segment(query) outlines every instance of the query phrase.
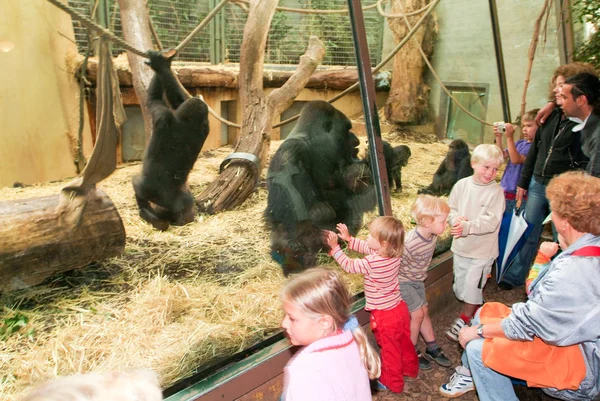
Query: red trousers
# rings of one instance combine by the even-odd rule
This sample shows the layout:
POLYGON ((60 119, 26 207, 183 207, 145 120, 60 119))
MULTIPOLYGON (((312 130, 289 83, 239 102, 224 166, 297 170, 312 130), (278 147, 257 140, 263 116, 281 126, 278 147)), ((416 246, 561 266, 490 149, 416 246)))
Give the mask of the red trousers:
POLYGON ((381 371, 380 382, 393 392, 399 393, 403 391, 404 385, 404 376, 417 377, 419 368, 417 353, 410 337, 410 315, 406 303, 402 301, 396 306, 388 310, 372 310, 370 320, 371 328, 378 344, 381 349, 380 353, 381 361, 381 371))

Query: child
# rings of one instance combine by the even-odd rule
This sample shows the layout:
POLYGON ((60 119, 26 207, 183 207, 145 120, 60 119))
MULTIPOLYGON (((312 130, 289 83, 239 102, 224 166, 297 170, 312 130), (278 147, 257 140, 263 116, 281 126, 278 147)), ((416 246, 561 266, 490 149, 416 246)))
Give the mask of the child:
POLYGON ((382 216, 375 219, 370 225, 370 233, 366 241, 351 237, 346 224, 337 224, 339 237, 348 242, 349 249, 369 255, 362 259, 350 259, 342 250, 338 244, 338 235, 328 230, 326 240, 331 249, 330 253, 346 272, 363 274, 365 276, 364 287, 366 302, 365 309, 371 312, 371 328, 381 349, 381 376, 376 385, 378 389, 387 389, 398 393, 404 390, 404 376, 416 377, 418 373, 418 358, 414 347, 410 339, 410 317, 406 304, 401 298, 398 279, 398 275, 404 239, 404 230, 401 221, 389 216, 382 216))
POLYGON ((451 249, 453 253, 454 277, 453 289, 457 298, 464 303, 461 314, 455 321, 452 327, 445 333, 450 340, 458 341, 458 335, 461 329, 469 324, 477 309, 483 302, 482 292, 493 264, 498 255, 498 232, 505 205, 503 189, 495 182, 498 169, 503 161, 502 151, 493 144, 481 144, 474 149, 471 160, 474 171, 473 175, 460 180, 453 187, 449 197, 451 234, 454 238, 451 249))
POLYGON ((431 320, 428 311, 424 282, 427 275, 427 270, 431 262, 435 249, 437 237, 443 233, 447 224, 447 220, 450 209, 448 205, 444 200, 428 195, 418 195, 412 208, 411 216, 417 222, 417 227, 407 233, 404 245, 404 251, 402 256, 399 277, 401 295, 408 307, 410 314, 410 334, 412 343, 416 347, 419 335, 422 335, 426 345, 425 357, 417 350, 420 371, 431 369, 430 359, 445 367, 449 367, 453 364, 444 354, 436 342, 431 320))
MULTIPOLYGON (((515 127, 511 124, 505 123, 506 130, 505 132, 507 147, 505 150, 502 145, 502 133, 498 131, 498 126, 494 124, 494 131, 496 138, 496 144, 503 152, 504 158, 508 158, 508 162, 501 180, 500 185, 504 191, 506 205, 505 212, 511 213, 516 207, 516 193, 517 183, 520 177, 524 162, 534 139, 538 128, 535 118, 540 109, 534 109, 525 113, 522 118, 522 130, 524 139, 520 139, 515 143, 514 139, 515 127)), ((524 210, 525 202, 518 206, 524 210)))
POLYGON ((110 372, 102 374, 89 374, 64 377, 49 381, 35 388, 19 399, 19 401, 161 401, 163 398, 156 374, 152 371, 142 370, 136 370, 128 372, 110 372))
POLYGON ((285 314, 282 325, 294 345, 304 346, 290 361, 284 370, 284 391, 282 401, 326 400, 337 401, 368 401, 372 399, 368 379, 378 377, 380 372, 380 362, 377 353, 372 347, 355 317, 349 318, 351 300, 349 292, 337 272, 322 268, 312 268, 290 279, 282 290, 283 307, 285 314))

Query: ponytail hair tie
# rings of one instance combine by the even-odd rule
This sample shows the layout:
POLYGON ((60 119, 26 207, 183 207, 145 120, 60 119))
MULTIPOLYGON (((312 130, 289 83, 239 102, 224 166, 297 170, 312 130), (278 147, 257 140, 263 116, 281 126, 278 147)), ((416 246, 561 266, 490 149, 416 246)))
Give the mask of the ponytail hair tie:
POLYGON ((348 330, 351 331, 355 331, 359 326, 358 320, 357 319, 355 315, 350 315, 350 316, 346 322, 345 323, 343 329, 344 331, 348 330))

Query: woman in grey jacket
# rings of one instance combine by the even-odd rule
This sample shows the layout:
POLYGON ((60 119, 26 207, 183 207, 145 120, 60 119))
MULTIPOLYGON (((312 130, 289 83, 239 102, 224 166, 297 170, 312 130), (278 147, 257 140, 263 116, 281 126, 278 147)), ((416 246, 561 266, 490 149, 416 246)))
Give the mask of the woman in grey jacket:
POLYGON ((536 336, 547 344, 558 346, 578 345, 585 363, 585 376, 576 390, 561 390, 553 388, 543 388, 544 392, 556 398, 567 400, 600 400, 600 256, 600 179, 580 172, 568 172, 555 177, 547 186, 547 196, 551 205, 553 221, 558 232, 564 237, 567 247, 532 283, 528 302, 514 304, 510 315, 497 323, 479 324, 477 315, 471 327, 466 327, 459 333, 459 340, 465 351, 462 357, 463 365, 458 367, 449 382, 440 386, 440 393, 447 397, 456 397, 476 388, 481 401, 493 400, 504 401, 517 400, 510 378, 499 373, 484 365, 482 359, 484 338, 504 337, 514 341, 532 341, 536 336))

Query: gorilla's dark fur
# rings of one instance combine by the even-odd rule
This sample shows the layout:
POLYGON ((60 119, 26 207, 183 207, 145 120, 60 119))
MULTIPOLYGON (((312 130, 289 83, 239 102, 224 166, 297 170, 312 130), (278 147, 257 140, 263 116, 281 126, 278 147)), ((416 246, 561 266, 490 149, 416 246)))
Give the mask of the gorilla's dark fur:
POLYGON ((187 179, 209 132, 208 117, 208 109, 205 103, 197 98, 190 98, 181 88, 170 68, 171 60, 158 52, 151 51, 149 64, 155 73, 148 90, 148 107, 152 116, 153 131, 144 156, 142 174, 134 177, 132 181, 141 217, 159 230, 166 230, 170 224, 183 225, 194 220, 194 199, 187 189, 187 179), (171 107, 167 106, 163 98, 164 93, 171 107))
POLYGON ((294 130, 281 145, 271 160, 267 174, 268 197, 265 218, 271 233, 272 258, 282 265, 285 275, 316 265, 316 256, 322 247, 322 229, 335 229, 336 223, 345 223, 353 235, 361 227, 363 213, 375 207, 375 198, 368 166, 365 162, 357 160, 359 140, 351 131, 351 123, 345 115, 325 101, 312 101, 305 105, 294 130))
POLYGON ((449 150, 445 158, 440 165, 434 175, 432 183, 429 186, 418 191, 418 193, 422 193, 436 195, 445 195, 449 194, 454 184, 459 180, 473 174, 473 170, 471 166, 471 162, 469 149, 467 143, 460 139, 451 142, 449 146, 449 150))
MULTIPOLYGON (((393 190, 394 186, 397 191, 402 191, 402 184, 401 173, 402 167, 406 166, 411 155, 411 151, 409 147, 405 145, 401 145, 393 147, 386 141, 382 141, 385 161, 390 190, 393 190)), ((366 160, 369 164, 369 154, 367 154, 366 160)))

